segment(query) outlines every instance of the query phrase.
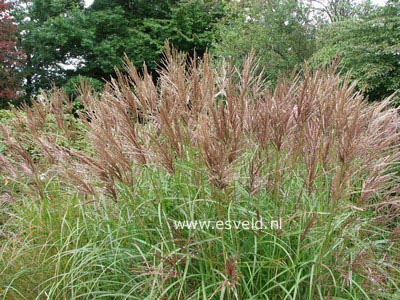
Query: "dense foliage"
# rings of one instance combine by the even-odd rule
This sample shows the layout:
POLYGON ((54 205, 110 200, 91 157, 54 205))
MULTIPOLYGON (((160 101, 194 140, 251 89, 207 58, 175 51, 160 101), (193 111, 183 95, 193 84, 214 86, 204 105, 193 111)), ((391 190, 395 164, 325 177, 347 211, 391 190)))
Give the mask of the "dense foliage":
POLYGON ((13 3, 2 0, 0 2, 0 108, 6 107, 8 102, 17 100, 19 91, 21 90, 21 78, 19 75, 18 69, 23 58, 21 53, 17 50, 16 43, 16 35, 17 27, 10 15, 12 10, 13 3))
POLYGON ((395 92, 400 88, 400 3, 397 1, 388 1, 387 5, 378 9, 372 14, 365 18, 355 19, 347 19, 343 21, 335 23, 323 30, 320 34, 319 45, 319 49, 314 58, 316 62, 320 64, 328 63, 335 58, 339 58, 343 72, 350 71, 353 79, 358 80, 360 88, 364 89, 371 100, 379 100, 390 95, 395 92))
POLYGON ((295 0, 283 1, 275 0, 269 1, 251 0, 253 1, 240 1, 231 3, 230 9, 230 13, 219 27, 216 48, 214 52, 218 56, 227 59, 238 65, 252 48, 260 59, 260 66, 265 69, 267 77, 275 82, 279 75, 285 72, 291 72, 293 68, 299 66, 313 54, 315 49, 315 29, 312 25, 310 15, 310 8, 301 2, 295 0))
MULTIPOLYGON (((137 67, 146 64, 151 73, 156 76, 166 39, 178 49, 202 57, 208 49, 217 58, 216 64, 228 59, 237 66, 252 49, 260 60, 260 68, 266 70, 266 78, 274 85, 279 76, 290 74, 294 68, 299 69, 306 61, 317 67, 328 64, 339 56, 343 72, 352 71, 352 78, 359 81, 359 89, 365 90, 371 100, 380 100, 399 89, 398 61, 399 29, 399 1, 389 1, 385 7, 376 7, 368 0, 361 2, 350 0, 304 1, 253 0, 248 1, 184 0, 112 1, 96 0, 87 8, 82 0, 26 0, 19 3, 11 12, 16 22, 12 23, 7 16, 2 23, 12 25, 7 30, 8 50, 15 45, 16 40, 12 37, 15 30, 19 33, 17 46, 26 56, 24 63, 3 63, 3 74, 17 71, 18 76, 8 76, 7 81, 3 81, 2 93, 8 95, 7 101, 21 84, 20 77, 24 78, 23 93, 27 101, 53 85, 65 86, 70 96, 76 95, 76 84, 82 77, 93 83, 101 89, 105 81, 116 76, 115 67, 122 68, 125 54, 137 67)), ((16 61, 16 56, 8 62, 16 61)))
POLYGON ((145 62, 150 70, 155 70, 162 56, 165 40, 169 39, 178 49, 190 52, 196 51, 199 55, 203 54, 212 42, 212 31, 213 25, 223 13, 223 5, 216 1, 209 0, 179 1, 164 0, 160 1, 105 1, 97 0, 88 8, 84 8, 83 1, 33 0, 22 6, 19 15, 22 38, 21 43, 29 59, 23 71, 27 79, 26 90, 28 98, 38 93, 39 89, 48 89, 53 82, 59 87, 69 81, 76 82, 76 78, 81 76, 102 82, 115 75, 114 68, 122 66, 125 53, 135 65, 141 65, 145 62))

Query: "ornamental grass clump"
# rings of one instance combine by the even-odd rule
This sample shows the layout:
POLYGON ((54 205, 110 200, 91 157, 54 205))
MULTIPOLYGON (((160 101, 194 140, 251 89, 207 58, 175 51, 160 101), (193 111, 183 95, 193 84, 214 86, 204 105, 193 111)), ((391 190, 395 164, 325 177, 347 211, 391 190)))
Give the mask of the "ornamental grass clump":
POLYGON ((116 71, 117 76, 109 82, 101 93, 95 93, 89 85, 82 82, 78 99, 84 108, 75 119, 72 105, 65 93, 55 88, 39 103, 13 111, 12 121, 0 126, 4 150, 0 155, 1 195, 4 208, 1 229, 4 237, 0 245, 0 294, 6 299, 91 299, 95 298, 132 299, 360 299, 389 299, 400 288, 399 209, 399 110, 390 106, 390 98, 376 103, 368 103, 360 92, 355 92, 355 84, 339 75, 334 68, 312 71, 305 68, 279 80, 274 88, 269 87, 252 53, 239 68, 226 62, 216 68, 208 54, 202 60, 192 59, 168 47, 156 80, 145 67, 139 72, 127 58, 124 71, 116 71), (279 226, 259 228, 233 226, 238 221, 278 221, 279 226), (207 221, 224 225, 222 229, 211 226, 177 228, 177 222, 207 221), (30 277, 37 271, 41 276, 30 277))

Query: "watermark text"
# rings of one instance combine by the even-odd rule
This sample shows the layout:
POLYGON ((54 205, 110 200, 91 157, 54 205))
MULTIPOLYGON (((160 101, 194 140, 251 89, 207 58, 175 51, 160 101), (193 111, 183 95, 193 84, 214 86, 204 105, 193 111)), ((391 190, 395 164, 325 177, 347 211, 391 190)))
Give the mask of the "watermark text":
POLYGON ((257 220, 253 219, 249 221, 250 220, 223 220, 211 221, 209 220, 173 221, 173 225, 175 229, 189 229, 212 230, 229 230, 233 229, 254 230, 282 230, 282 218, 280 217, 277 219, 266 222, 262 219, 257 220))

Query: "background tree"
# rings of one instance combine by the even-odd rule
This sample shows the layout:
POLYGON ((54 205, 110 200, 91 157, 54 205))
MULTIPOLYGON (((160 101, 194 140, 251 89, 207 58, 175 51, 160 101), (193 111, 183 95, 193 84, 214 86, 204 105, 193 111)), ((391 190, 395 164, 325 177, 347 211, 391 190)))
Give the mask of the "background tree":
POLYGON ((360 88, 364 90, 371 100, 378 100, 388 96, 400 88, 400 3, 397 1, 388 1, 387 5, 378 9, 367 18, 353 19, 348 19, 344 21, 334 23, 329 26, 320 34, 318 51, 313 58, 313 63, 318 67, 325 64, 338 57, 342 63, 340 65, 343 72, 351 71, 351 75, 353 79, 358 80, 360 88))
POLYGON ((2 0, 0 2, 0 108, 5 108, 8 104, 8 102, 15 101, 19 98, 20 94, 21 80, 18 70, 22 59, 22 54, 17 50, 16 43, 16 34, 17 28, 13 20, 10 16, 10 12, 13 7, 13 3, 2 0))
POLYGON ((83 0, 35 0, 24 2, 19 8, 15 15, 19 23, 20 35, 20 46, 28 58, 22 69, 25 80, 24 88, 27 101, 41 89, 48 89, 52 84, 61 85, 66 81, 68 77, 75 73, 75 69, 70 66, 74 63, 79 63, 80 43, 85 33, 82 16, 83 4, 83 0))
POLYGON ((209 1, 194 0, 190 1, 180 1, 177 6, 173 8, 173 15, 171 27, 173 28, 173 33, 170 39, 171 43, 180 50, 190 53, 196 50, 196 55, 201 56, 210 48, 215 37, 215 27, 218 26, 220 20, 224 17, 226 13, 224 1, 209 1))
POLYGON ((340 21, 351 18, 357 18, 355 17, 365 16, 371 13, 371 12, 377 7, 373 5, 371 0, 358 1, 352 0, 309 0, 309 2, 314 11, 314 18, 318 19, 319 22, 324 24, 329 23, 340 21))
POLYGON ((213 26, 223 13, 223 6, 220 1, 212 0, 161 0, 113 1, 97 0, 88 8, 84 8, 83 1, 79 0, 33 0, 21 7, 19 18, 21 25, 21 43, 28 56, 28 62, 24 68, 27 83, 25 87, 27 96, 35 95, 39 89, 47 89, 53 83, 59 86, 67 85, 69 89, 81 76, 97 83, 97 85, 115 75, 114 70, 122 67, 124 53, 135 65, 140 66, 145 62, 151 71, 156 69, 162 57, 165 40, 169 39, 177 49, 191 52, 195 49, 201 56, 211 44, 213 39, 213 26))
POLYGON ((269 79, 274 82, 281 73, 291 70, 298 65, 302 63, 312 55, 315 47, 315 32, 309 17, 310 8, 298 1, 293 0, 285 1, 273 0, 269 1, 255 0, 250 1, 232 2, 230 8, 230 13, 224 20, 223 24, 218 28, 218 34, 214 52, 217 56, 228 58, 237 64, 245 57, 252 48, 254 49, 260 58, 260 65, 265 69, 269 79))
MULTIPOLYGON (((398 1, 390 1, 386 8, 376 9, 368 1, 358 4, 352 0, 329 0, 324 2, 321 15, 314 6, 319 0, 304 1, 296 0, 281 1, 277 0, 220 1, 216 0, 96 0, 89 8, 85 8, 83 0, 21 0, 19 10, 12 10, 20 32, 19 46, 26 54, 27 62, 17 69, 25 76, 24 88, 27 99, 52 85, 65 86, 72 93, 73 86, 82 78, 100 87, 104 81, 115 75, 115 67, 122 68, 124 53, 138 68, 145 62, 152 73, 157 68, 162 56, 165 40, 169 40, 177 49, 202 56, 207 49, 212 47, 214 56, 231 59, 236 65, 254 48, 260 59, 260 66, 265 69, 272 83, 283 73, 288 72, 313 57, 312 62, 319 67, 339 55, 342 60, 342 68, 346 71, 352 69, 354 78, 359 80, 361 88, 365 88, 371 99, 377 99, 398 89, 399 29, 398 1)), ((17 68, 17 64, 12 64, 13 69, 17 68)))
POLYGON ((86 76, 92 76, 99 80, 113 75, 114 67, 121 67, 124 52, 137 67, 145 63, 151 71, 156 69, 162 57, 165 40, 169 40, 178 50, 191 52, 195 49, 198 54, 202 55, 211 44, 213 40, 213 26, 223 14, 223 5, 220 1, 208 0, 191 0, 177 1, 167 0, 115 1, 95 0, 93 4, 86 12, 85 27, 88 31, 82 46, 82 55, 87 64, 82 69, 82 74, 86 76))

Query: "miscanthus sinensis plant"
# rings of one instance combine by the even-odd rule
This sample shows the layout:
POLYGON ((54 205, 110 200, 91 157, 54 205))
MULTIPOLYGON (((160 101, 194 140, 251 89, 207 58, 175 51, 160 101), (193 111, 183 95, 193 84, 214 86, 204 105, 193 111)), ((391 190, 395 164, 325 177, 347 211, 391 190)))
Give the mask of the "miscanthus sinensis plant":
POLYGON ((393 299, 400 296, 399 145, 399 111, 390 107, 390 98, 378 103, 368 103, 354 89, 355 83, 340 78, 333 68, 312 72, 305 69, 288 79, 281 79, 271 91, 251 54, 240 69, 225 63, 217 69, 207 55, 202 61, 192 60, 168 48, 156 83, 145 67, 141 73, 126 59, 126 72, 119 72, 100 94, 94 93, 89 85, 81 83, 79 101, 85 106, 78 119, 73 117, 72 105, 64 93, 56 89, 43 97, 42 102, 13 111, 13 118, 0 127, 4 150, 0 156, 1 191, 0 294, 3 299, 393 299), (210 221, 223 227, 176 228, 177 221, 186 222, 210 221), (234 225, 246 221, 264 222, 265 228, 234 225), (278 226, 269 226, 271 220, 278 220, 278 226))

